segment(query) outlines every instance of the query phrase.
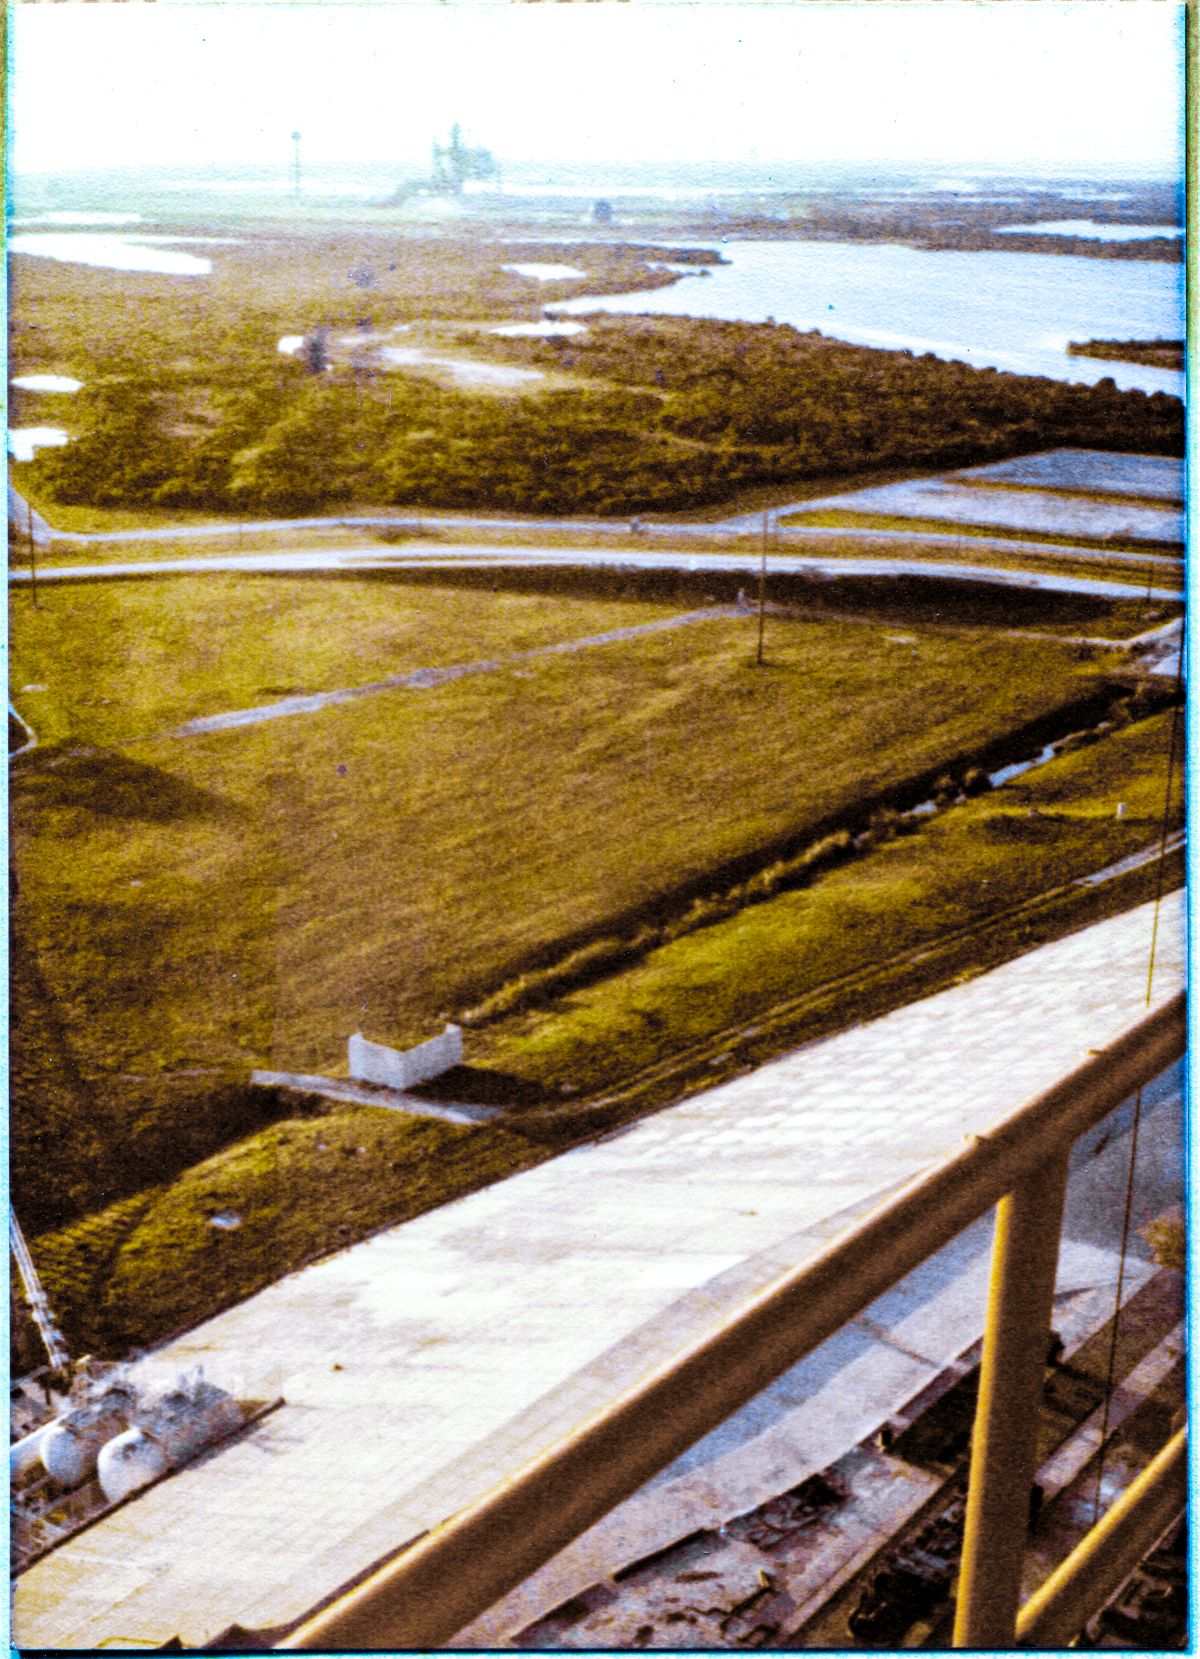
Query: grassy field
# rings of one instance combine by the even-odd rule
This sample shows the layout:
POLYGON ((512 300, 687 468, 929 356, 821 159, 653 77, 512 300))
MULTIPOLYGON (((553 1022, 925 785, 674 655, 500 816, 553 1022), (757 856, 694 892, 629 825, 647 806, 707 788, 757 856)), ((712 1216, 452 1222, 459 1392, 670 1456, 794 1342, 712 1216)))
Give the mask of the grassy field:
POLYGON ((284 695, 350 686, 423 667, 498 657, 677 615, 678 606, 576 600, 550 603, 534 595, 490 594, 485 603, 464 603, 462 595, 449 590, 394 588, 370 581, 209 575, 42 590, 39 609, 27 603, 14 611, 10 657, 15 703, 35 727, 43 744, 112 745, 171 730, 190 718, 271 702, 284 695))
MULTIPOLYGON (((1158 876, 1149 868, 1100 888, 1076 889, 1046 909, 1005 919, 1015 903, 1154 839, 1161 825, 1169 716, 1157 716, 1059 758, 996 792, 953 808, 912 836, 878 845, 857 862, 671 946, 632 971, 500 1034, 487 1051, 490 1061, 595 1085, 612 1072, 607 1056, 620 1052, 625 1067, 649 1063, 686 1039, 711 1041, 695 1067, 618 1105, 518 1112, 509 1128, 466 1130, 355 1107, 286 1119, 73 1226, 38 1238, 35 1250, 52 1299, 73 1339, 102 1352, 145 1343, 210 1315, 284 1273, 362 1236, 536 1162, 548 1149, 630 1117, 688 1087, 706 1086, 791 1043, 844 1025, 850 996, 856 1018, 870 1017, 1116 909, 1152 896, 1158 876), (939 953, 930 942, 991 916, 991 929, 939 953), (871 972, 861 983, 821 996, 821 986, 859 966, 871 972), (769 1028, 772 998, 793 1004, 789 1022, 769 1028), (242 1221, 234 1231, 216 1231, 209 1218, 231 1209, 242 1221), (921 961, 901 960, 917 944, 927 947, 921 961), (722 1031, 730 1021, 744 1022, 736 1041, 722 1031)), ((1177 858, 1168 873, 1171 886, 1182 877, 1177 858)))
POLYGON ((470 1130, 370 1109, 347 1109, 316 1117, 290 1116, 198 1163, 172 1183, 149 1188, 68 1228, 37 1239, 36 1257, 57 1314, 78 1348, 109 1353, 163 1337, 259 1290, 287 1271, 376 1230, 538 1162, 546 1151, 498 1127, 470 1130), (235 1232, 213 1228, 210 1217, 231 1210, 242 1220, 235 1232))
MULTIPOLYGON (((474 1039, 482 1062, 536 1081, 546 1091, 612 1089, 632 1073, 762 1016, 778 1003, 882 963, 1153 844, 1161 826, 1171 714, 1136 723, 938 816, 915 833, 901 834, 796 891, 745 907, 732 917, 655 950, 637 965, 474 1039)), ((1181 822, 1182 798, 1177 776, 1169 821, 1181 822)))
MULTIPOLYGON (((14 486, 54 530, 69 534, 102 532, 125 532, 190 525, 197 526, 237 522, 234 514, 207 513, 194 509, 143 506, 132 509, 93 506, 54 501, 38 487, 28 464, 10 465, 10 477, 14 486)), ((10 563, 25 562, 27 546, 23 535, 10 541, 10 563)))
MULTIPOLYGON (((398 323, 538 319, 545 299, 654 285, 646 262, 655 258, 653 247, 590 243, 572 247, 571 259, 584 278, 549 284, 533 282, 503 267, 524 260, 561 257, 561 246, 531 238, 528 244, 482 240, 469 232, 431 230, 376 220, 340 225, 292 223, 260 228, 236 224, 232 242, 205 250, 213 265, 209 276, 188 278, 94 268, 16 255, 10 280, 14 330, 11 365, 16 372, 73 372, 88 385, 105 352, 125 365, 138 357, 137 341, 153 347, 155 361, 164 369, 194 366, 197 343, 210 340, 215 328, 247 328, 260 323, 278 330, 264 345, 319 321, 334 329, 390 326, 398 323), (131 315, 139 319, 136 337, 127 328, 131 315)), ((13 403, 23 425, 48 404, 46 394, 18 391, 13 403)), ((189 228, 212 234, 217 226, 201 224, 189 228)))
MULTIPOLYGON (((751 621, 710 624, 532 663, 427 690, 390 693, 304 717, 184 740, 148 740, 191 717, 436 663, 491 655, 501 632, 512 648, 594 632, 598 620, 510 596, 450 625, 459 605, 376 585, 229 582, 193 594, 133 584, 72 591, 71 602, 25 613, 14 632, 15 683, 48 686, 17 700, 45 741, 68 746, 35 759, 13 782, 14 830, 24 902, 43 913, 43 970, 66 1002, 91 1006, 87 1040, 130 1067, 279 1062, 306 1069, 332 1065, 345 1035, 364 1017, 380 1036, 408 1039, 554 946, 576 941, 741 857, 821 826, 860 800, 971 751, 982 739, 1066 702, 1097 670, 1056 643, 872 632, 860 625, 777 622, 767 669, 754 669, 751 621)), ((610 626, 644 619, 624 611, 610 626)))
POLYGON ((445 229, 425 233, 379 220, 366 224, 240 227, 212 252, 211 275, 187 277, 95 270, 15 255, 11 274, 11 358, 16 369, 72 373, 83 388, 70 399, 17 391, 12 424, 55 418, 72 436, 66 447, 42 450, 31 466, 46 494, 89 511, 183 508, 285 515, 354 501, 532 512, 626 514, 696 507, 769 486, 786 498, 796 482, 837 473, 923 472, 1050 445, 1125 442, 1140 449, 1182 451, 1179 400, 1142 398, 1028 377, 982 375, 956 364, 851 346, 782 328, 691 319, 591 319, 583 336, 554 340, 500 338, 491 328, 538 316, 545 302, 671 282, 652 246, 595 241, 524 244, 445 229), (278 352, 280 338, 325 330, 328 375, 278 352), (583 276, 539 284, 505 267, 558 254, 583 276), (496 395, 499 373, 535 374, 496 395))
MULTIPOLYGON (((1110 583, 1151 585, 1157 593, 1183 592, 1183 563, 1170 558, 1164 561, 1138 559, 1129 563, 1105 557, 1109 550, 1064 543, 1059 551, 1021 546, 1022 537, 1003 550, 986 545, 986 533, 959 541, 957 526, 930 524, 905 531, 905 541, 901 545, 864 538, 855 529, 901 530, 901 522, 870 525, 833 524, 828 527, 845 529, 845 536, 821 541, 818 547, 808 542, 790 550, 827 557, 895 559, 936 565, 966 565, 975 568, 1088 578, 1110 583), (922 534, 936 535, 938 540, 921 541, 922 534), (958 545, 949 545, 948 536, 953 536, 958 545)), ((804 528, 799 518, 790 525, 794 529, 804 528)))
POLYGON ((31 1038, 14 1065, 14 1139, 33 1153, 47 1134, 77 1175, 72 1196, 56 1193, 51 1170, 15 1164, 18 1198, 48 1219, 149 1184, 163 1159, 190 1163, 263 1110, 240 1098, 250 1068, 333 1071, 353 1030, 395 1043, 415 1040, 532 967, 666 913, 824 834, 865 802, 971 754, 986 740, 1085 695, 1106 667, 1104 655, 994 631, 771 618, 768 666, 755 668, 753 619, 712 621, 504 667, 426 689, 389 691, 306 715, 188 738, 163 737, 189 719, 425 667, 500 656, 662 618, 663 606, 358 582, 228 578, 63 588, 13 612, 12 664, 18 704, 42 739, 12 776, 12 847, 19 890, 13 915, 30 973, 31 1038), (78 1101, 90 1101, 85 1155, 78 1101))
MULTIPOLYGON (((213 536, 198 527, 194 535, 166 540, 141 539, 134 533, 119 543, 80 545, 60 540, 37 559, 39 573, 56 566, 77 567, 135 563, 159 564, 186 558, 222 558, 278 552, 288 554, 326 550, 338 553, 360 552, 368 557, 391 550, 416 559, 454 558, 460 548, 471 554, 527 548, 602 552, 611 559, 610 569, 618 569, 623 555, 644 552, 673 555, 685 570, 696 554, 759 552, 760 538, 750 533, 717 539, 706 535, 702 542, 633 533, 616 537, 572 530, 472 525, 413 530, 413 514, 398 515, 396 529, 330 527, 281 531, 274 528, 213 536)), ((848 560, 900 558, 904 564, 959 565, 1009 572, 1027 570, 1041 576, 1058 575, 1150 589, 1157 595, 1182 597, 1182 566, 1115 562, 1099 552, 995 550, 983 544, 949 545, 944 541, 905 540, 902 548, 865 539, 849 530, 844 536, 824 538, 819 542, 782 543, 782 550, 792 556, 848 560)), ((802 578, 781 576, 768 558, 769 595, 792 600, 802 578)), ((24 568, 28 562, 26 550, 14 545, 10 562, 24 568)), ((732 586, 752 586, 752 577, 744 570, 732 586)), ((1095 613, 1110 602, 1101 600, 1092 608, 1095 613)), ((28 604, 27 592, 14 601, 28 604)), ((43 601, 49 588, 38 589, 43 601)))

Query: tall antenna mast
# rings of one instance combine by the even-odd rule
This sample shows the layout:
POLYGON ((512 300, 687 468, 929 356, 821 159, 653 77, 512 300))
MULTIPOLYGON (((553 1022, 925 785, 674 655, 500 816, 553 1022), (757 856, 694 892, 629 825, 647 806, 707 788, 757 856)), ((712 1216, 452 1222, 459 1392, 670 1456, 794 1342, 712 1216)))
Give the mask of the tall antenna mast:
POLYGON ((52 1311, 15 1213, 10 1205, 10 1235, 12 1251, 32 1315, 37 1326, 54 1372, 65 1375, 69 1371, 70 1356, 52 1311))

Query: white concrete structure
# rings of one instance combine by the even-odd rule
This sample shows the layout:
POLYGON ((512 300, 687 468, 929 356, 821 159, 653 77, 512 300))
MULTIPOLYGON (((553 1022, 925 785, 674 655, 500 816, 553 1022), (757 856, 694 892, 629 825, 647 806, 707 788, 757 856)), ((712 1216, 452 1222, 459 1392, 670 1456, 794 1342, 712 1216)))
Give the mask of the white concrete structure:
POLYGON ((351 1036, 348 1043, 348 1063, 350 1076, 356 1080, 396 1090, 404 1090, 437 1076, 462 1062, 463 1050, 461 1027, 449 1023, 441 1035, 406 1051, 402 1051, 369 1041, 359 1032, 351 1036))

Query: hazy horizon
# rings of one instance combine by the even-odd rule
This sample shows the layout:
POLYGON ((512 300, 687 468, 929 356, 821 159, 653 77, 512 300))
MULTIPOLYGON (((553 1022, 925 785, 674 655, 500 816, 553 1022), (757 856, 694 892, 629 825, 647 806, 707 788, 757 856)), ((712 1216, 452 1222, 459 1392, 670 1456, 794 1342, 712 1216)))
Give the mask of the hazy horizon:
MULTIPOLYGON (((1126 162, 1104 164, 1030 163, 1022 168, 1008 163, 963 165, 954 161, 899 162, 883 157, 873 159, 829 157, 819 161, 767 155, 740 160, 702 155, 686 160, 595 156, 587 159, 509 154, 498 158, 503 170, 570 176, 609 171, 616 175, 673 174, 680 176, 778 171, 781 177, 801 172, 815 180, 876 175, 881 178, 920 180, 969 179, 1033 183, 1039 180, 1123 181, 1171 186, 1182 179, 1182 170, 1147 163, 1139 168, 1126 162)), ((127 174, 142 176, 202 176, 212 173, 214 164, 182 160, 169 162, 128 162, 26 169, 19 177, 30 180, 100 177, 127 174)), ((379 169, 428 169, 428 148, 425 154, 378 154, 338 160, 315 159, 311 164, 316 171, 353 173, 379 169)), ((220 162, 221 172, 259 174, 274 170, 291 175, 293 152, 290 143, 279 155, 245 160, 230 159, 220 162)), ((449 130, 449 121, 429 136, 444 142, 449 130)))
POLYGON ((293 130, 301 130, 307 166, 418 167, 455 120, 506 167, 776 166, 1019 176, 1177 179, 1183 159, 1183 7, 1170 0, 941 0, 886 3, 645 4, 511 9, 471 0, 439 5, 181 4, 163 0, 153 8, 91 3, 15 7, 10 14, 10 171, 15 178, 138 167, 212 168, 287 166, 293 130))

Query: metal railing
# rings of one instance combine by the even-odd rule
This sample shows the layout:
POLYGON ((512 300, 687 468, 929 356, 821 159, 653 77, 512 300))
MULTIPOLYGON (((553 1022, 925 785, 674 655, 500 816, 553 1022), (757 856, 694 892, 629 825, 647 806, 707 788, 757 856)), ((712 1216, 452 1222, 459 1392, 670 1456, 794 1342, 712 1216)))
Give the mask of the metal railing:
POLYGON ((1166 1473, 1152 1466, 1141 1479, 1140 1505, 1123 1500, 1078 1549, 1043 1590, 1018 1621, 1020 1584, 1069 1152, 1075 1140, 1185 1052, 1185 998, 1180 992, 1056 1085, 964 1145, 963 1150, 917 1179, 813 1258, 780 1276, 722 1324, 622 1394, 552 1448, 306 1622, 278 1645, 285 1649, 427 1649, 446 1645, 468 1624, 982 1215, 998 1206, 954 1641, 956 1646, 1003 1648, 1061 1633, 1077 1616, 1077 1575, 1083 1570, 1090 1595, 1119 1558, 1131 1526, 1140 1540, 1166 1509, 1181 1510, 1183 1453, 1178 1445, 1166 1473), (1099 1560, 1090 1540, 1107 1527, 1099 1560))

